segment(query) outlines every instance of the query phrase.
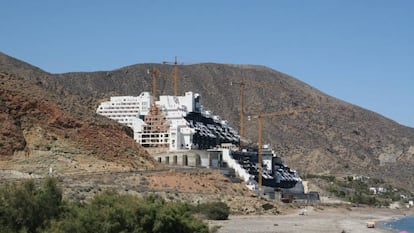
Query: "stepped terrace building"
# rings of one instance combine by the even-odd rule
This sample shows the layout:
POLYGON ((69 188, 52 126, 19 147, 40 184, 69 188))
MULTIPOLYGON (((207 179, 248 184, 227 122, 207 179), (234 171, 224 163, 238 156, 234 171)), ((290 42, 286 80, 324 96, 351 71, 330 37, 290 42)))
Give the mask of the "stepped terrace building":
POLYGON ((134 120, 141 115, 146 115, 151 107, 152 101, 152 97, 149 92, 142 92, 138 97, 132 96, 120 96, 110 97, 110 101, 102 102, 97 109, 97 114, 107 117, 127 126, 132 127, 134 120))
POLYGON ((228 122, 213 114, 209 110, 204 110, 200 102, 200 95, 192 92, 186 92, 184 96, 160 96, 159 100, 154 103, 152 97, 149 92, 143 92, 138 97, 130 96, 123 96, 111 97, 110 101, 101 103, 97 109, 97 113, 126 125, 132 128, 134 133, 134 139, 143 146, 147 147, 163 149, 167 151, 199 149, 208 149, 225 144, 231 144, 238 145, 240 138, 236 131, 228 125, 228 122))

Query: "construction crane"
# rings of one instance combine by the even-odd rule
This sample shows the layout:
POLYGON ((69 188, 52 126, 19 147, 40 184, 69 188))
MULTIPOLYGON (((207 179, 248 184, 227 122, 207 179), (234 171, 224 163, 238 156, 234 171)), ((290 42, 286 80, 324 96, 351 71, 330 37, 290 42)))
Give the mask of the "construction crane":
POLYGON ((174 96, 178 96, 178 65, 177 58, 176 56, 174 62, 163 61, 162 63, 165 64, 172 64, 174 66, 173 71, 174 88, 174 96))
POLYGON ((153 105, 155 105, 156 97, 157 99, 157 77, 160 73, 160 71, 158 69, 154 68, 150 70, 147 70, 147 72, 150 76, 151 74, 152 80, 152 91, 153 105))
MULTIPOLYGON (((152 94, 154 105, 157 97, 157 79, 158 77, 162 77, 166 78, 171 77, 170 75, 162 72, 155 68, 150 69, 152 70, 147 70, 147 73, 151 75, 152 79, 152 94)), ((176 94, 175 95, 176 97, 176 94)))
POLYGON ((301 109, 292 109, 284 111, 267 113, 260 113, 257 115, 252 116, 249 118, 257 118, 258 120, 258 162, 259 166, 258 177, 258 182, 259 190, 261 190, 262 186, 262 169, 263 171, 262 164, 262 118, 279 116, 286 115, 294 114, 298 113, 307 112, 313 110, 310 108, 305 108, 301 109))
POLYGON ((239 132, 240 136, 240 141, 239 146, 241 149, 242 145, 242 141, 244 138, 244 111, 243 113, 244 105, 244 87, 247 86, 259 87, 266 88, 273 86, 276 86, 273 84, 262 82, 263 83, 255 82, 247 82, 243 81, 241 82, 230 82, 230 85, 239 85, 240 89, 239 90, 239 101, 240 101, 239 105, 240 111, 239 109, 240 119, 240 128, 239 132))

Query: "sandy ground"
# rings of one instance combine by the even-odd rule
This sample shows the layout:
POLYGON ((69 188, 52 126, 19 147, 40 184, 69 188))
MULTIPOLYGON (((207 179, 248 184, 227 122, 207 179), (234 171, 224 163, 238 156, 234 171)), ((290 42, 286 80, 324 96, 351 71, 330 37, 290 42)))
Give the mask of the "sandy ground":
POLYGON ((305 232, 326 233, 351 233, 365 233, 392 232, 378 227, 378 221, 386 221, 401 217, 405 212, 386 209, 356 208, 332 208, 326 209, 320 208, 306 207, 295 212, 286 215, 236 216, 230 216, 228 221, 210 221, 209 223, 212 228, 214 225, 220 226, 218 233, 236 233, 243 232, 247 233, 251 232, 260 233, 301 233, 305 232), (367 222, 376 221, 377 223, 375 228, 367 228, 367 222), (304 215, 299 214, 304 212, 304 215))

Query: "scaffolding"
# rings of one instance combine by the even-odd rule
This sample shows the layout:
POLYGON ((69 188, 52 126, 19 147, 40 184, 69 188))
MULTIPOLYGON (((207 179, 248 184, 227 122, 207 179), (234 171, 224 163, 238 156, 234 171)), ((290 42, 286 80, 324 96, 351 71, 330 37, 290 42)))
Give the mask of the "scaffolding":
POLYGON ((154 104, 150 109, 149 113, 144 117, 144 121, 146 124, 143 131, 142 136, 142 146, 147 147, 169 148, 170 141, 169 140, 170 136, 169 135, 169 125, 162 111, 154 104))

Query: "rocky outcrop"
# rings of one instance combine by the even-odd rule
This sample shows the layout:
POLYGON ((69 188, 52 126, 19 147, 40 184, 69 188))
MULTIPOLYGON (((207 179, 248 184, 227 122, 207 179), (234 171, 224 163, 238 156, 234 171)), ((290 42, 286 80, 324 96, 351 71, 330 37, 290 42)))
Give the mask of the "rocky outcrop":
MULTIPOLYGON (((0 117, 1 121, 0 134, 0 156, 2 160, 12 159, 14 154, 22 154, 26 157, 36 157, 46 153, 52 157, 63 152, 76 151, 73 155, 79 154, 91 156, 104 161, 117 163, 131 169, 150 169, 159 166, 128 134, 129 131, 122 126, 105 120, 90 122, 64 110, 65 105, 60 104, 53 98, 51 94, 35 85, 31 86, 29 81, 24 83, 24 79, 16 75, 0 72, 0 80, 2 85, 0 89, 0 117)), ((46 158, 42 158, 45 168, 52 162, 46 158)))

